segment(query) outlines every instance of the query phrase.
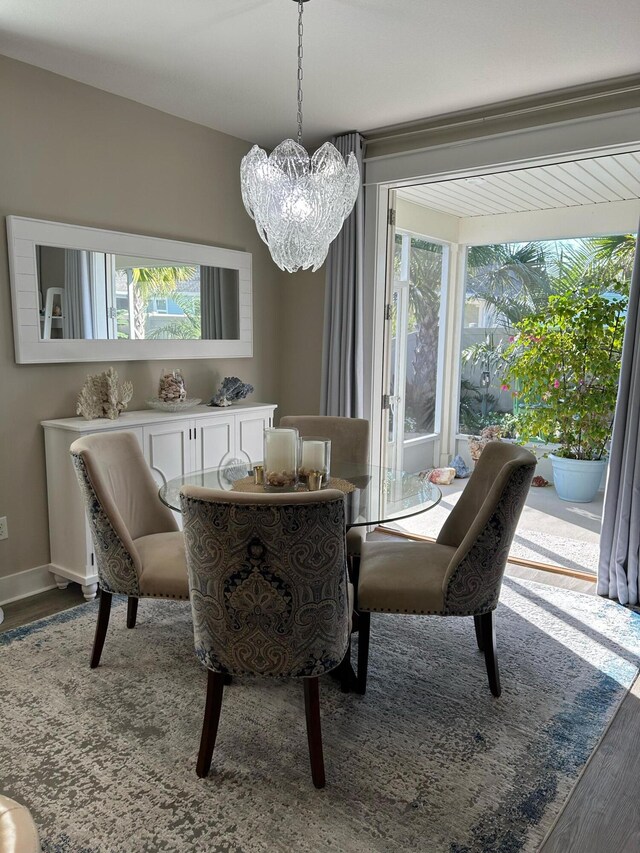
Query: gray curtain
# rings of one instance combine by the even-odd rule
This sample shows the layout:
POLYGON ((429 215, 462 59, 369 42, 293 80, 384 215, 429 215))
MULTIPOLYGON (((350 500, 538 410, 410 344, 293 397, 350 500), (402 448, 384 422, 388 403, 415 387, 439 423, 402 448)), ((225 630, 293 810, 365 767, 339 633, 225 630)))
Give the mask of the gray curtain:
POLYGON ((63 324, 63 338, 80 339, 94 339, 93 310, 94 300, 91 261, 91 252, 82 250, 65 249, 65 304, 63 324))
MULTIPOLYGON (((326 264, 326 278, 321 401, 320 414, 335 416, 363 417, 363 272, 364 250, 364 203, 361 189, 353 211, 345 222, 341 231, 329 248, 326 264)), ((344 156, 353 150, 357 159, 362 180, 363 168, 363 138, 359 133, 353 132, 332 139, 333 143, 344 156)))
POLYGON ((219 340, 239 339, 239 276, 237 270, 200 266, 201 312, 202 339, 219 340))
POLYGON ((638 605, 640 596, 639 566, 640 544, 640 254, 637 241, 624 339, 619 387, 611 446, 608 478, 605 496, 597 590, 599 594, 618 600, 622 604, 638 605))

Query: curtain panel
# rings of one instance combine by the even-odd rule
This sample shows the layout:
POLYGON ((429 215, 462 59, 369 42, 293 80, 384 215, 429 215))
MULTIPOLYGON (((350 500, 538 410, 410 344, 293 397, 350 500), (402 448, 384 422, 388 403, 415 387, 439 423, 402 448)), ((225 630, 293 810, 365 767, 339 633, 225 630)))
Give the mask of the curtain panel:
POLYGON ((619 386, 610 454, 608 478, 605 495, 597 589, 598 594, 618 600, 621 604, 638 605, 640 598, 639 563, 640 551, 640 255, 637 243, 623 347, 619 386))
POLYGON ((65 249, 65 283, 64 294, 66 303, 63 312, 63 334, 66 339, 91 339, 95 337, 93 325, 94 295, 93 273, 91 263, 91 252, 84 250, 65 249))
MULTIPOLYGON (((354 417, 364 417, 363 392, 363 274, 364 250, 364 201, 361 187, 354 209, 345 222, 341 231, 329 248, 326 264, 326 280, 321 398, 320 412, 324 415, 354 417)), ((333 143, 344 157, 353 151, 359 165, 361 180, 363 172, 363 138, 359 133, 353 132, 332 139, 333 143)))
POLYGON ((239 339, 239 291, 238 274, 236 270, 201 266, 200 273, 202 338, 211 340, 239 339))

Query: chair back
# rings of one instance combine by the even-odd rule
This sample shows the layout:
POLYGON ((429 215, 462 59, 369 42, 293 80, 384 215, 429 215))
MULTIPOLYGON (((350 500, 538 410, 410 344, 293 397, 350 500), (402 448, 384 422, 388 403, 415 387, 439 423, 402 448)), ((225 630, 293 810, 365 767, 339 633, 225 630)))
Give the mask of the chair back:
POLYGON ((283 428, 296 428, 301 437, 324 437, 331 440, 331 460, 347 464, 367 464, 369 460, 369 422, 365 419, 342 417, 320 416, 285 416, 280 419, 279 426, 283 428))
POLYGON ((437 538, 437 543, 457 548, 456 552, 448 568, 444 583, 445 607, 449 612, 460 615, 488 612, 496 608, 509 552, 535 470, 536 457, 524 448, 510 443, 494 441, 486 445, 460 498, 444 524, 437 538))
POLYGON ((134 433, 115 431, 107 433, 98 433, 80 438, 71 445, 70 451, 86 507, 94 545, 100 586, 110 592, 131 595, 139 595, 138 576, 142 566, 133 540, 147 535, 179 530, 172 512, 162 504, 158 496, 158 489, 134 433))
POLYGON ((336 490, 309 493, 259 494, 212 490, 194 486, 184 486, 181 495, 196 653, 203 665, 216 672, 238 675, 313 677, 337 667, 347 652, 350 629, 345 552, 344 494, 336 490))

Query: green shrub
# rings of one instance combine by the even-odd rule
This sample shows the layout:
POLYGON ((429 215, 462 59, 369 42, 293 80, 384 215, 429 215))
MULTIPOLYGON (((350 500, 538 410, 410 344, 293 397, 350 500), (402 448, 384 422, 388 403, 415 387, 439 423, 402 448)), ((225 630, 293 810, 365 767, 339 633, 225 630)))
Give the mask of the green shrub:
POLYGON ((518 411, 515 417, 518 436, 521 441, 541 441, 560 445, 555 455, 576 459, 596 460, 605 455, 611 432, 616 401, 627 301, 624 295, 595 293, 587 286, 549 297, 547 308, 522 319, 516 326, 517 333, 505 349, 504 388, 512 387, 518 403, 518 411))

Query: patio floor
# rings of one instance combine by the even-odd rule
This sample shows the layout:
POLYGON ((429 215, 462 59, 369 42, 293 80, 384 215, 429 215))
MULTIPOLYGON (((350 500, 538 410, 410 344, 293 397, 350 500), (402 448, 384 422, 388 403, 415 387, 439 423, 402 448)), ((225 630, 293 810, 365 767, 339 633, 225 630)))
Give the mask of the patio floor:
MULTIPOLYGON (((599 492, 594 501, 587 504, 571 503, 560 500, 552 486, 539 488, 531 487, 511 550, 511 556, 579 571, 597 573, 599 542, 603 504, 603 493, 599 492)), ((435 537, 468 481, 456 479, 450 486, 441 486, 442 500, 438 506, 420 515, 385 526, 404 532, 435 537)))

